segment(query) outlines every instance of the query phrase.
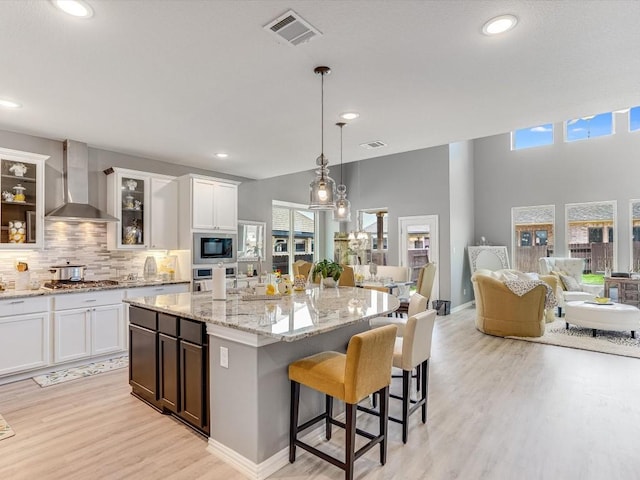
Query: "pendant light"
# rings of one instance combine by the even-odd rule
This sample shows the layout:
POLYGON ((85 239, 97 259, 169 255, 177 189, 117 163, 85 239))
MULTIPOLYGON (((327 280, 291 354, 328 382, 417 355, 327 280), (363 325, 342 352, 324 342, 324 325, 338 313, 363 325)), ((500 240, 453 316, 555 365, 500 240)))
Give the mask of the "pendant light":
POLYGON ((335 181, 329 176, 328 161, 324 155, 323 149, 324 145, 324 76, 331 72, 330 68, 325 66, 319 66, 314 69, 314 73, 321 75, 321 153, 316 162, 319 168, 316 171, 316 176, 310 185, 310 202, 309 209, 314 210, 334 210, 336 207, 335 197, 336 193, 336 188, 335 181))
POLYGON ((337 187, 337 193, 336 208, 333 212, 333 220, 341 222, 351 222, 351 217, 350 202, 347 198, 346 187, 343 182, 343 127, 347 124, 344 122, 339 122, 335 124, 340 128, 340 183, 337 187))

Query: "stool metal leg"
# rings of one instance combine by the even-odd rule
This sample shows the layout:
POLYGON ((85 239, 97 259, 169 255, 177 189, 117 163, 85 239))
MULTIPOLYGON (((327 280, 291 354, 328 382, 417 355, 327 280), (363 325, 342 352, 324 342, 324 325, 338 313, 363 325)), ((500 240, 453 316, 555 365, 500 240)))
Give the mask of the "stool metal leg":
POLYGON ((344 406, 346 407, 345 440, 345 480, 353 480, 355 453, 356 420, 357 405, 348 403, 344 406))
POLYGON ((300 386, 298 382, 291 381, 290 412, 290 435, 289 458, 290 463, 294 463, 296 455, 296 446, 298 417, 300 386))
POLYGON ((333 398, 329 395, 325 395, 325 411, 326 415, 325 422, 325 434, 326 440, 330 440, 332 436, 332 425, 331 421, 333 408, 333 398))

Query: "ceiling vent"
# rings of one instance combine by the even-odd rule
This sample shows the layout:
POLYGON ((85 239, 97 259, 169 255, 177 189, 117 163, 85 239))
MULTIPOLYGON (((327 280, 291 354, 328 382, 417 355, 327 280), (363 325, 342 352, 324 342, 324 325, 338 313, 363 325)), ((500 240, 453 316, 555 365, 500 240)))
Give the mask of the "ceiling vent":
POLYGON ((264 26, 265 30, 277 36, 279 43, 283 40, 288 44, 296 46, 306 42, 317 36, 323 34, 291 9, 284 14, 264 26))
POLYGON ((381 141, 373 141, 365 143, 359 145, 362 147, 368 149, 375 149, 387 146, 387 144, 381 141))

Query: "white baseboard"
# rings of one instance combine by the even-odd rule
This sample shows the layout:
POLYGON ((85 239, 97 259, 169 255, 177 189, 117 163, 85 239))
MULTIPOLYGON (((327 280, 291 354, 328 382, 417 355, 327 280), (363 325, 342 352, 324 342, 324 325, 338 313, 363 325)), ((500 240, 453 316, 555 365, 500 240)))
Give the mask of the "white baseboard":
MULTIPOLYGON (((238 453, 234 450, 209 437, 207 451, 215 455, 252 480, 264 480, 277 471, 289 464, 289 446, 285 448, 258 464, 250 460, 238 453)), ((314 443, 319 439, 324 439, 325 429, 324 423, 302 437, 302 440, 308 443, 314 443)), ((344 422, 344 412, 333 417, 344 422)), ((305 451, 299 448, 297 450, 297 457, 305 451)))
POLYGON ((451 309, 451 313, 453 313, 461 311, 469 308, 473 308, 475 304, 474 300, 469 302, 465 303, 457 306, 451 309))

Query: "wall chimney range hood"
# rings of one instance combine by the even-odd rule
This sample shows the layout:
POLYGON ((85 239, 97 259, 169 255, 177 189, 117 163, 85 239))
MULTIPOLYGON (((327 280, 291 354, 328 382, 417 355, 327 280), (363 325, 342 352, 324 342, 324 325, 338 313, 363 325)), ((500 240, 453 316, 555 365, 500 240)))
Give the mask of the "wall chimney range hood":
POLYGON ((64 202, 63 204, 45 215, 45 220, 52 221, 109 222, 117 222, 117 218, 102 211, 88 203, 89 178, 88 173, 88 144, 76 141, 65 140, 63 154, 64 202))

